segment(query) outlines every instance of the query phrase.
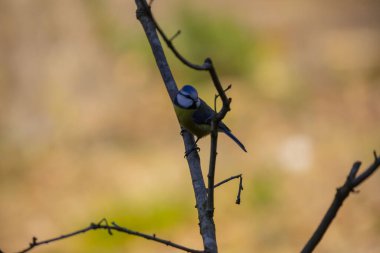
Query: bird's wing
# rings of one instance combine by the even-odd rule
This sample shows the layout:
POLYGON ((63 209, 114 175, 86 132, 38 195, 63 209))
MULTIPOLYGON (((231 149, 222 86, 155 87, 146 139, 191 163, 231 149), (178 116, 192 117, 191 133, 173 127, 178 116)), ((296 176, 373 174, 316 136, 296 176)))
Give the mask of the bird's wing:
POLYGON ((212 123, 210 123, 212 118, 215 114, 215 111, 202 100, 201 101, 200 107, 193 113, 193 119, 195 123, 200 124, 205 124, 209 125, 212 123))
MULTIPOLYGON (((211 125, 211 121, 213 116, 215 115, 215 111, 207 104, 202 100, 201 99, 201 104, 199 108, 193 113, 193 119, 195 123, 200 124, 204 124, 211 125)), ((223 122, 219 122, 218 127, 221 130, 226 131, 224 130, 231 131, 223 122)))
MULTIPOLYGON (((197 124, 206 125, 210 125, 211 123, 212 118, 215 114, 215 111, 202 100, 201 99, 201 104, 199 108, 193 113, 193 121, 197 124)), ((246 148, 244 146, 237 138, 237 137, 232 134, 230 129, 222 122, 219 122, 218 126, 218 130, 225 133, 226 134, 232 139, 246 152, 247 152, 246 148)))

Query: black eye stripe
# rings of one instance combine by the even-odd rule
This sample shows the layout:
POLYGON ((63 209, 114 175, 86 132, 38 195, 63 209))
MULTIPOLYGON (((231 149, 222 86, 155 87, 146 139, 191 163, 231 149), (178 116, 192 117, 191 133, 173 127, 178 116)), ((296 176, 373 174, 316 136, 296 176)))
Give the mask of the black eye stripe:
POLYGON ((188 94, 183 94, 181 91, 180 93, 181 95, 194 101, 194 99, 188 94))

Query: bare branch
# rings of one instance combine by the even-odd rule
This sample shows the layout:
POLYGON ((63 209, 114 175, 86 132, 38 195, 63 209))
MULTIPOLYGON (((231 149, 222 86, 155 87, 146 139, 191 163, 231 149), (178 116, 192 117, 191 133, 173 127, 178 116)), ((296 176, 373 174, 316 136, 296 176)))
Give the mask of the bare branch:
POLYGON ((182 56, 174 46, 171 39, 168 38, 156 21, 153 16, 149 8, 148 13, 152 20, 159 33, 168 46, 179 60, 184 64, 189 67, 196 70, 203 71, 208 71, 211 77, 218 94, 222 98, 223 105, 220 111, 216 113, 211 123, 211 135, 210 156, 208 176, 207 213, 208 217, 212 218, 214 211, 214 184, 215 172, 217 149, 218 127, 219 122, 224 118, 228 111, 230 111, 230 107, 231 99, 227 97, 225 91, 220 83, 219 78, 212 62, 211 58, 206 58, 203 64, 199 65, 192 63, 182 56))
POLYGON ((231 177, 224 180, 214 185, 214 188, 216 188, 230 181, 235 179, 243 177, 242 176, 242 174, 238 174, 240 175, 231 176, 231 177))
POLYGON ((88 227, 66 234, 49 239, 40 241, 35 237, 32 238, 32 241, 27 248, 18 252, 19 253, 25 253, 31 251, 32 249, 42 245, 48 244, 52 242, 61 240, 75 236, 79 234, 85 233, 89 231, 96 230, 100 229, 107 230, 110 235, 112 235, 112 230, 140 237, 160 243, 175 248, 182 250, 186 252, 197 253, 204 253, 204 251, 192 249, 172 242, 170 241, 159 238, 154 234, 152 235, 142 233, 125 228, 118 225, 114 222, 112 222, 112 225, 108 225, 107 219, 102 219, 99 223, 95 224, 96 223, 91 223, 88 227), (101 223, 105 223, 104 225, 101 223))
POLYGON ((218 123, 215 116, 214 118, 211 122, 211 130, 212 128, 211 135, 210 156, 209 165, 209 169, 207 177, 208 177, 208 190, 207 209, 206 209, 208 217, 213 217, 214 213, 214 191, 215 171, 216 167, 217 145, 218 136, 217 125, 218 123))
POLYGON ((211 59, 207 57, 202 65, 193 64, 180 54, 173 44, 171 39, 168 38, 152 15, 150 8, 146 8, 146 13, 151 19, 154 25, 161 36, 168 46, 179 60, 184 64, 189 67, 196 70, 204 71, 208 71, 211 77, 215 87, 219 95, 222 99, 223 105, 220 111, 216 113, 211 123, 211 143, 210 158, 208 176, 208 183, 207 206, 207 216, 211 218, 213 217, 214 207, 214 184, 215 172, 217 149, 218 127, 219 122, 224 118, 226 114, 230 109, 231 99, 227 97, 225 92, 219 80, 219 78, 214 67, 211 59))
POLYGON ((214 185, 214 188, 216 188, 232 180, 240 178, 239 179, 239 186, 238 191, 237 198, 235 202, 236 204, 240 204, 241 202, 241 197, 240 199, 241 193, 241 192, 243 189, 242 181, 243 179, 242 174, 239 174, 226 179, 214 185))
MULTIPOLYGON (((199 156, 197 152, 192 152, 186 157, 188 163, 192 180, 198 214, 199 223, 205 251, 213 253, 217 253, 217 247, 215 231, 215 227, 213 219, 206 214, 206 209, 207 193, 202 173, 199 156)), ((172 75, 163 50, 155 29, 162 35, 165 35, 153 18, 150 8, 145 0, 135 0, 137 7, 136 15, 143 27, 149 42, 158 67, 172 101, 173 101, 178 91, 176 84, 172 75)), ((194 146, 194 136, 187 131, 186 130, 182 136, 185 144, 185 150, 188 150, 194 146)), ((178 58, 185 62, 187 61, 174 49, 178 58)), ((172 45, 172 42, 165 36, 164 40, 168 45, 172 45)), ((205 70, 207 69, 194 65, 195 69, 205 70)), ((187 63, 191 66, 193 64, 187 63)))
POLYGON ((352 167, 349 173, 345 182, 342 186, 337 189, 334 199, 326 213, 321 222, 309 240, 304 247, 301 253, 308 253, 313 251, 318 244, 322 238, 338 212, 344 201, 349 195, 351 192, 355 192, 355 187, 359 186, 359 185, 376 171, 380 166, 380 158, 376 156, 376 152, 374 152, 375 159, 373 163, 365 170, 357 176, 361 163, 362 162, 355 162, 352 167))
POLYGON ((206 57, 203 64, 199 65, 192 63, 182 56, 172 43, 172 39, 169 39, 163 31, 155 19, 149 7, 146 9, 147 15, 149 15, 157 30, 167 45, 181 62, 187 66, 193 69, 201 71, 208 71, 213 81, 214 85, 218 92, 218 93, 222 100, 224 108, 217 114, 216 119, 219 121, 223 119, 226 113, 230 110, 229 106, 231 102, 231 99, 228 99, 222 86, 219 80, 219 78, 214 67, 211 59, 206 57))
POLYGON ((179 52, 174 46, 172 42, 172 39, 169 39, 158 24, 155 19, 149 8, 148 16, 149 15, 156 28, 158 32, 161 36, 167 45, 169 49, 173 50, 172 51, 179 60, 184 64, 190 68, 194 69, 195 70, 203 71, 208 70, 208 66, 205 61, 202 65, 199 65, 192 63, 189 61, 179 53, 179 52))
POLYGON ((218 124, 225 116, 230 109, 231 99, 226 96, 224 89, 223 89, 218 76, 212 62, 211 58, 206 58, 203 64, 201 65, 194 64, 192 63, 182 56, 174 46, 171 39, 169 39, 160 27, 154 18, 151 12, 149 10, 149 14, 153 21, 157 29, 161 36, 168 46, 179 60, 184 64, 189 67, 196 70, 203 71, 208 71, 213 81, 215 87, 217 91, 223 102, 223 106, 220 112, 216 113, 211 123, 211 143, 210 158, 208 176, 208 183, 207 206, 207 216, 211 218, 213 217, 214 207, 214 184, 215 172, 217 149, 218 124))
POLYGON ((241 202, 241 193, 243 189, 243 177, 240 177, 239 186, 238 194, 237 197, 236 204, 240 204, 241 202))
MULTIPOLYGON (((216 94, 214 98, 214 110, 217 111, 216 105, 218 97, 219 98, 220 97, 219 94, 216 94)), ((232 88, 232 84, 230 84, 225 90, 224 88, 224 92, 226 92, 232 88)))

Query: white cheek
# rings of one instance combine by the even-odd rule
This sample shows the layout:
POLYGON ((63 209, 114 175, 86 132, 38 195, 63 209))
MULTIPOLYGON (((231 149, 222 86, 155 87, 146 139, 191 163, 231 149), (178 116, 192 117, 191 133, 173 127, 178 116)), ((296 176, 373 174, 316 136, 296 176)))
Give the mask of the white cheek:
POLYGON ((177 96, 177 101, 180 106, 184 108, 188 108, 192 106, 193 105, 193 101, 190 99, 180 95, 177 96))

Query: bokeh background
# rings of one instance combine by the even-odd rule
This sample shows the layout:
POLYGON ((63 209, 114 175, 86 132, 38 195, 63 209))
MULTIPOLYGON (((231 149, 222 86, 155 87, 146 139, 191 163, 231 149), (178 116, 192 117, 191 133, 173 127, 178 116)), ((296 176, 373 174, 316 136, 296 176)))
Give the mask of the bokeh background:
MULTIPOLYGON (((201 248, 194 197, 177 121, 141 26, 135 17, 135 1, 119 0, 33 0, 0 0, 0 248, 6 252, 13 252, 27 246, 33 236, 44 239, 82 228, 105 217, 131 229, 151 233, 194 248, 201 248)), ((342 184, 354 161, 362 160, 365 167, 373 161, 372 151, 380 147, 380 2, 375 0, 351 1, 303 1, 297 0, 275 1, 168 1, 154 1, 153 11, 167 34, 174 34, 179 28, 183 33, 174 40, 179 50, 192 61, 200 63, 208 56, 213 58, 224 85, 234 84, 228 94, 233 98, 232 109, 225 121, 250 151, 245 155, 228 137, 220 136, 217 175, 217 181, 240 173, 244 173, 244 189, 240 206, 234 204, 238 183, 232 182, 216 190, 216 226, 220 252, 298 252, 309 237, 332 200, 336 187, 342 184)), ((347 200, 316 252, 380 252, 380 176, 378 172, 347 200)), ((122 234, 108 235, 106 231, 97 231, 39 248, 34 252, 179 252, 146 240, 122 234)), ((166 50, 177 84, 193 83, 203 97, 212 104, 215 92, 206 73, 198 73, 184 67, 166 50)), ((200 140, 202 163, 207 168, 209 139, 200 140)))

